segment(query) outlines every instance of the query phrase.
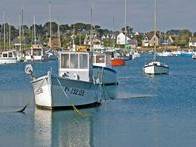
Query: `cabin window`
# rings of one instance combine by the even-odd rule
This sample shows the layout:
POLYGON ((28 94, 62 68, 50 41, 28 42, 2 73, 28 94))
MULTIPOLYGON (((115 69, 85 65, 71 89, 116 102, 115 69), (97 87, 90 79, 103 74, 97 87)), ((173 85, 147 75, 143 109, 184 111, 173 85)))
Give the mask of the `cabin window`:
POLYGON ((10 53, 12 52, 8 53, 8 57, 12 57, 12 53, 10 53))
POLYGON ((86 54, 80 54, 80 68, 83 69, 88 68, 88 55, 86 54))
POLYGON ((33 55, 36 56, 41 56, 41 50, 39 49, 33 49, 33 55))
POLYGON ((111 63, 111 56, 107 55, 109 56, 106 56, 106 64, 110 65, 111 63))
POLYGON ((69 54, 62 54, 61 57, 61 68, 69 68, 69 54))
POLYGON ((70 54, 70 68, 78 68, 78 54, 70 54))
POLYGON ((3 54, 3 57, 7 57, 7 54, 3 54))
POLYGON ((96 56, 96 63, 105 63, 105 56, 99 55, 100 56, 96 56))

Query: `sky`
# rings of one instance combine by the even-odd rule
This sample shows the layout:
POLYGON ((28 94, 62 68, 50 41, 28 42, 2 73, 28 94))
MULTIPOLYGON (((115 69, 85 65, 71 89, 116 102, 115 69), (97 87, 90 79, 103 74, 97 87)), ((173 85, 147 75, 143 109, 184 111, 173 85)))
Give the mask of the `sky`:
MULTIPOLYGON (((21 9, 23 9, 24 15, 24 24, 30 25, 33 24, 33 18, 35 15, 37 24, 43 24, 49 20, 49 9, 48 9, 50 1, 51 3, 52 20, 60 23, 61 24, 70 24, 78 22, 90 23, 90 12, 91 6, 93 9, 93 16, 92 20, 93 24, 96 24, 108 29, 115 30, 120 30, 125 24, 125 0, 5 0, 0 0, 0 23, 4 22, 3 18, 3 14, 5 14, 6 21, 14 25, 19 25, 19 14, 21 9)), ((192 31, 192 32, 196 32, 196 10, 195 8, 196 4, 196 0, 157 0, 157 25, 158 29, 162 31, 166 31, 172 29, 188 29, 192 31)), ((127 0, 127 25, 133 26, 134 31, 143 32, 151 31, 153 27, 154 0, 127 0)))

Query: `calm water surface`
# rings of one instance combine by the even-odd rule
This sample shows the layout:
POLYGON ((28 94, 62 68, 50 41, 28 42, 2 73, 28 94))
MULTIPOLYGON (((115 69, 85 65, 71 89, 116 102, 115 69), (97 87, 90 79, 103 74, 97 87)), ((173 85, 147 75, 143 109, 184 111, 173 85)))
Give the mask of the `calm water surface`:
MULTIPOLYGON (((104 102, 102 106, 96 108, 81 110, 83 116, 73 111, 52 112, 34 109, 34 102, 31 85, 29 77, 25 75, 24 70, 25 64, 22 63, 14 65, 0 65, 0 146, 13 147, 17 146, 38 147, 103 147, 193 147, 196 145, 196 82, 196 62, 190 58, 186 57, 166 57, 162 59, 170 66, 170 73, 167 75, 152 77, 144 75, 142 69, 143 65, 149 60, 149 55, 143 55, 142 57, 132 61, 127 62, 127 66, 117 68, 119 81, 118 92, 118 97, 117 99, 104 102), (15 113, 13 111, 17 110, 26 104, 29 104, 25 114, 15 113)), ((57 62, 51 61, 52 62, 38 63, 34 63, 34 73, 37 75, 45 74, 48 70, 52 70, 54 74, 57 74, 57 62)))

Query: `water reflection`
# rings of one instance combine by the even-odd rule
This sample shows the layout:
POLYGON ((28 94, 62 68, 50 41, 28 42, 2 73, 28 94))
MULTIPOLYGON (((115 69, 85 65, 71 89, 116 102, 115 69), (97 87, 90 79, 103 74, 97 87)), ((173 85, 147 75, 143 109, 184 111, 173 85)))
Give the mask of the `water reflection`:
POLYGON ((34 140, 35 145, 33 146, 44 146, 51 147, 55 146, 70 147, 88 147, 92 146, 91 137, 91 122, 92 124, 91 117, 92 116, 89 111, 88 114, 84 116, 82 116, 73 111, 65 111, 57 112, 45 111, 36 109, 34 115, 34 136, 35 142, 34 140))

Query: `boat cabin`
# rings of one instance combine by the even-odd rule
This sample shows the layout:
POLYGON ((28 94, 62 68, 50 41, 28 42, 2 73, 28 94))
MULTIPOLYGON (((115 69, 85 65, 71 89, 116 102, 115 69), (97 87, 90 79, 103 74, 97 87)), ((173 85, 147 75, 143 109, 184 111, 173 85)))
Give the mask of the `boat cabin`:
POLYGON ((14 51, 4 51, 3 53, 2 51, 1 57, 4 58, 16 58, 16 52, 14 51))
POLYGON ((93 56, 93 65, 96 66, 106 67, 111 66, 111 56, 109 54, 105 53, 94 53, 93 56))
POLYGON ((44 50, 42 46, 37 44, 34 45, 33 44, 30 50, 26 50, 25 52, 25 56, 26 60, 40 60, 38 61, 42 60, 42 59, 44 55, 44 50))
POLYGON ((92 72, 91 67, 92 67, 91 63, 92 58, 91 53, 85 52, 60 52, 59 59, 59 76, 62 77, 68 78, 76 80, 87 81, 92 81, 92 72))

